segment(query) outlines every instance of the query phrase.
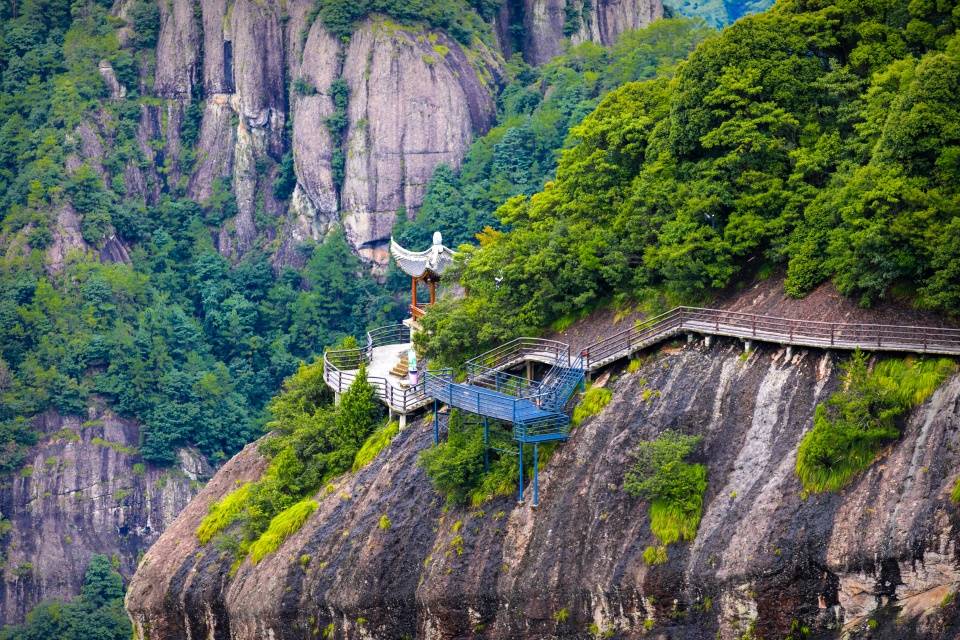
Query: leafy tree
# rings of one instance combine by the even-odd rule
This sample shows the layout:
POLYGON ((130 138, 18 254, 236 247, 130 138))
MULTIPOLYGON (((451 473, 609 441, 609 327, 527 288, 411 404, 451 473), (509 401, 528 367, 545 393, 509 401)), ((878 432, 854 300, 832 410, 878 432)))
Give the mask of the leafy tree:
POLYGON ((146 49, 155 47, 160 27, 160 14, 158 4, 149 0, 136 0, 127 11, 133 31, 133 41, 136 48, 146 49))
POLYGON ((132 627, 123 607, 123 586, 121 577, 112 566, 108 557, 94 554, 86 572, 81 595, 69 603, 53 601, 40 604, 29 613, 23 625, 6 627, 0 633, 0 640, 46 640, 52 638, 67 640, 126 640, 131 637, 132 627))

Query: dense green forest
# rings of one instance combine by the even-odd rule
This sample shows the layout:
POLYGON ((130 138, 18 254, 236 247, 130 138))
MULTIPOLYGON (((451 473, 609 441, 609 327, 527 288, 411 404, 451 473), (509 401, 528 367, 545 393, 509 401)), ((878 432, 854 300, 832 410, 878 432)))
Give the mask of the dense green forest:
POLYGON ((82 591, 79 597, 68 603, 54 601, 41 604, 28 615, 25 624, 5 628, 0 633, 0 640, 129 640, 132 634, 131 625, 123 606, 124 585, 121 577, 106 556, 96 555, 91 560, 86 571, 82 591))
MULTIPOLYGON (((267 254, 255 250, 233 265, 215 251, 210 231, 236 212, 228 184, 208 202, 198 203, 185 198, 183 184, 162 184, 162 199, 152 206, 126 192, 123 168, 129 163, 148 163, 135 138, 142 107, 155 103, 155 97, 138 95, 138 68, 148 69, 160 22, 155 4, 143 1, 130 12, 134 35, 126 49, 120 46, 115 31, 124 22, 110 15, 108 1, 30 0, 19 6, 6 4, 0 10, 0 235, 4 249, 0 262, 0 428, 6 446, 0 454, 0 470, 15 470, 35 438, 27 419, 48 409, 82 414, 93 393, 105 398, 113 410, 143 422, 141 454, 147 462, 170 463, 178 446, 194 444, 214 462, 223 460, 260 433, 262 407, 300 359, 311 357, 329 344, 397 314, 401 306, 370 278, 357 277, 364 269, 338 233, 319 246, 302 246, 305 268, 274 271, 267 254), (61 272, 47 270, 44 258, 58 211, 69 205, 81 216, 84 241, 97 250, 114 234, 133 247, 130 264, 102 264, 95 252, 71 254, 61 272), (79 147, 75 128, 90 117, 107 122, 110 133, 103 175, 86 164, 67 172, 67 157, 79 147), (101 58, 110 61, 127 90, 126 99, 106 101, 107 88, 97 69, 101 58)), ((196 142, 200 110, 191 105, 183 133, 186 143, 196 142)), ((195 154, 188 152, 181 160, 187 172, 195 154)))
POLYGON ((701 44, 673 77, 630 83, 611 93, 571 134, 554 179, 538 194, 513 196, 495 214, 506 233, 491 228, 480 235, 480 245, 464 250, 462 278, 468 297, 436 307, 425 319, 427 353, 449 364, 518 334, 538 332, 555 320, 605 302, 641 301, 653 308, 704 300, 718 290, 785 268, 787 293, 800 298, 826 279, 866 307, 891 296, 950 315, 960 311, 960 110, 955 96, 960 95, 960 11, 955 3, 916 0, 907 5, 891 0, 811 2, 783 1, 768 13, 747 17, 701 44))

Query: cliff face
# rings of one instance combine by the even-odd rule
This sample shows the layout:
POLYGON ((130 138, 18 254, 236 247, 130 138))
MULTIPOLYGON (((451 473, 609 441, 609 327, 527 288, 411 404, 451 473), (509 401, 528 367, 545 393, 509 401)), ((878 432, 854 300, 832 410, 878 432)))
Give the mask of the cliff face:
POLYGON ((54 598, 70 598, 79 593, 91 554, 105 554, 115 558, 123 575, 131 576, 141 556, 198 491, 211 472, 200 455, 182 450, 179 465, 170 469, 158 469, 136 464, 139 427, 106 411, 92 410, 87 420, 47 413, 34 422, 42 438, 21 472, 7 481, 0 490, 0 509, 10 528, 3 533, 4 579, 0 586, 0 624, 19 621, 37 602, 54 598))
POLYGON ((489 129, 495 112, 494 97, 503 59, 479 43, 469 50, 442 33, 398 26, 382 18, 373 18, 358 27, 347 46, 328 32, 319 20, 308 23, 312 1, 296 0, 284 5, 251 1, 202 0, 197 12, 188 0, 176 0, 163 6, 157 53, 154 93, 167 100, 167 128, 163 153, 176 157, 182 117, 191 100, 202 100, 203 112, 195 165, 188 176, 156 176, 168 188, 182 178, 188 182, 188 196, 204 202, 213 195, 219 181, 229 180, 236 197, 237 215, 219 231, 218 246, 225 255, 240 255, 253 247, 260 234, 277 241, 277 258, 281 263, 296 261, 295 246, 307 239, 321 240, 332 226, 342 222, 353 247, 364 258, 385 263, 384 247, 399 207, 413 213, 422 201, 425 184, 439 162, 458 166, 473 136, 489 129), (329 87, 341 76, 349 88, 348 123, 344 139, 333 139, 326 122, 334 110, 329 87), (289 148, 293 151, 297 183, 289 203, 276 201, 272 191, 277 165, 289 148), (348 158, 341 177, 335 175, 332 159, 338 152, 348 158))
MULTIPOLYGON (((224 224, 217 237, 220 252, 235 256, 250 250, 262 236, 272 242, 278 263, 297 262, 296 246, 307 239, 320 240, 337 224, 342 224, 352 248, 368 261, 385 265, 387 240, 399 208, 412 215, 421 204, 427 182, 440 162, 458 168, 474 135, 485 132, 495 119, 495 97, 503 63, 502 55, 477 41, 466 48, 444 33, 398 25, 382 17, 372 17, 357 27, 348 44, 331 35, 316 18, 310 23, 311 0, 293 0, 284 6, 252 0, 201 0, 197 9, 191 0, 162 3, 154 87, 143 87, 164 101, 143 108, 142 151, 166 172, 130 166, 127 183, 142 186, 142 195, 155 202, 162 192, 185 184, 188 196, 204 202, 222 185, 232 185, 238 213, 224 224), (201 103, 203 114, 194 166, 180 169, 181 135, 186 111, 191 101, 201 103), (335 140, 326 123, 335 110, 329 88, 340 77, 349 89, 346 132, 335 140), (297 181, 289 202, 277 202, 272 189, 279 162, 287 150, 292 150, 297 181), (335 168, 337 155, 346 159, 340 176, 335 168)), ((523 55, 537 65, 562 52, 564 41, 610 44, 625 30, 642 27, 663 15, 660 0, 526 0, 512 9, 523 16, 510 16, 511 3, 505 3, 497 27, 501 33, 510 20, 524 26, 523 55)))
MULTIPOLYGON (((524 26, 523 56, 530 64, 543 64, 562 52, 567 39, 574 44, 591 41, 605 45, 613 44, 622 32, 643 27, 664 16, 661 0, 523 0, 522 3, 505 3, 499 18, 500 23, 519 22, 524 26), (522 10, 522 16, 515 15, 518 10, 522 10)), ((506 30, 502 27, 498 29, 502 40, 506 40, 506 30)))
POLYGON ((445 509, 415 459, 432 441, 428 419, 407 429, 366 469, 338 480, 335 491, 316 496, 321 506, 298 532, 255 567, 246 560, 230 578, 230 555, 198 545, 193 532, 211 502, 262 471, 263 462, 252 445, 231 461, 147 553, 131 584, 126 601, 141 638, 306 638, 333 628, 336 638, 572 637, 735 638, 781 638, 808 626, 814 637, 839 637, 840 627, 875 638, 942 638, 957 633, 957 606, 947 595, 960 587, 956 558, 955 510, 947 498, 958 464, 960 376, 953 377, 909 417, 902 438, 841 494, 803 496, 793 471, 798 443, 811 424, 814 407, 839 386, 836 356, 816 351, 762 347, 743 357, 739 343, 721 342, 709 347, 700 341, 663 349, 637 372, 612 381, 613 400, 600 415, 578 427, 542 471, 539 509, 503 497, 476 509, 445 509), (642 559, 643 548, 652 543, 646 504, 620 489, 635 446, 668 428, 704 435, 699 460, 708 466, 709 485, 702 522, 694 542, 670 545, 668 563, 650 568, 642 559), (393 523, 385 530, 377 525, 383 514, 393 523))

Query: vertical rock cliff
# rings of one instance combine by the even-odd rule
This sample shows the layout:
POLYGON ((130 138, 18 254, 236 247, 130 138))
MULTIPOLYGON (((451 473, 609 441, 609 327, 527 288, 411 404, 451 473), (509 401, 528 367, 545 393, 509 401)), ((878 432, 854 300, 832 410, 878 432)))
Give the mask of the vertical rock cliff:
POLYGON ((566 42, 577 44, 590 41, 605 45, 613 44, 620 34, 627 30, 642 28, 663 16, 663 6, 660 0, 524 0, 505 3, 498 19, 498 34, 508 53, 512 53, 510 46, 511 41, 507 25, 511 23, 522 25, 522 51, 525 61, 535 65, 543 64, 562 52, 566 42))
POLYGON ((163 6, 157 53, 154 92, 167 103, 145 110, 144 120, 157 119, 152 109, 166 109, 166 135, 162 153, 175 160, 182 114, 192 100, 203 102, 196 163, 188 177, 170 173, 159 180, 168 189, 183 178, 189 196, 204 202, 226 183, 235 193, 237 212, 217 234, 221 253, 237 256, 253 248, 260 237, 277 241, 279 262, 295 260, 294 247, 306 239, 321 240, 334 225, 343 224, 353 248, 364 258, 382 264, 387 258, 383 250, 398 209, 413 213, 422 201, 425 185, 437 163, 458 166, 475 134, 485 132, 495 117, 494 97, 503 59, 478 40, 466 48, 445 34, 417 27, 404 27, 376 16, 359 25, 347 44, 329 33, 310 11, 313 3, 299 0, 283 5, 246 0, 203 0, 196 9, 188 0, 178 0, 163 6), (347 129, 343 139, 334 139, 327 121, 335 110, 329 88, 341 77, 349 89, 347 129), (277 202, 272 189, 278 164, 288 150, 293 152, 297 182, 289 202, 277 202), (337 154, 346 158, 341 176, 332 168, 337 154))
POLYGON ((432 443, 428 420, 408 428, 368 468, 336 480, 335 489, 315 496, 321 506, 298 532, 256 566, 246 561, 231 575, 232 556, 212 546, 200 546, 193 533, 211 503, 263 470, 263 461, 252 445, 227 464, 146 555, 128 591, 127 604, 140 638, 294 639, 325 633, 334 638, 593 637, 716 639, 807 637, 839 638, 843 629, 853 637, 955 638, 960 624, 952 594, 960 585, 956 551, 956 509, 947 498, 958 468, 960 376, 952 377, 906 420, 903 436, 841 494, 805 495, 793 473, 798 443, 811 424, 814 408, 840 386, 837 355, 820 351, 763 347, 744 355, 739 343, 722 341, 708 347, 700 341, 663 348, 633 374, 623 373, 611 383, 614 398, 601 414, 577 427, 541 472, 540 508, 505 497, 472 509, 445 509, 417 462, 418 453, 432 443), (704 436, 696 460, 707 465, 709 485, 702 522, 694 542, 670 545, 668 563, 649 567, 641 555, 652 540, 645 501, 629 497, 621 487, 637 443, 669 429, 704 436), (377 525, 383 514, 392 522, 388 529, 377 525))
POLYGON ((42 437, 18 475, 8 479, 0 490, 0 509, 4 524, 1 542, 5 560, 3 581, 0 585, 0 624, 19 621, 36 603, 53 598, 70 598, 79 593, 87 563, 92 554, 104 554, 115 558, 123 575, 130 577, 140 558, 192 498, 212 472, 201 456, 187 450, 180 451, 178 465, 168 469, 159 469, 137 463, 136 447, 140 436, 137 425, 103 410, 92 410, 86 420, 47 412, 35 424, 42 437))

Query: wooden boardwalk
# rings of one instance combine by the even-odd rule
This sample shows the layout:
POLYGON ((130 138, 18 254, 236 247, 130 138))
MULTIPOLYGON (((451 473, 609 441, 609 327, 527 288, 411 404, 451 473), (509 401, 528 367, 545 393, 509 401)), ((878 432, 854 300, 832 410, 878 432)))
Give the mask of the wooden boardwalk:
POLYGON ((925 354, 960 355, 960 329, 952 328, 829 322, 790 319, 716 309, 688 307, 678 307, 664 314, 648 319, 586 347, 581 353, 586 371, 595 371, 646 348, 684 333, 732 337, 791 346, 846 350, 882 351, 925 354))
POLYGON ((951 328, 853 323, 835 323, 783 318, 718 309, 678 307, 669 312, 637 323, 590 345, 577 354, 571 354, 569 345, 559 341, 525 337, 512 340, 466 362, 467 380, 457 384, 442 374, 433 376, 434 380, 444 380, 444 387, 408 386, 386 375, 384 366, 391 365, 411 341, 409 329, 400 324, 369 331, 366 346, 356 349, 327 352, 324 357, 324 380, 336 393, 344 392, 355 378, 361 363, 367 364, 369 382, 375 387, 378 397, 393 412, 402 416, 438 401, 489 417, 526 425, 545 424, 556 415, 557 394, 550 391, 555 385, 565 395, 569 384, 553 383, 550 372, 545 380, 551 389, 540 389, 540 383, 530 382, 504 372, 531 362, 546 364, 570 380, 570 371, 594 372, 640 351, 683 334, 730 337, 784 345, 827 349, 876 351, 959 356, 960 352, 960 329, 951 328))

